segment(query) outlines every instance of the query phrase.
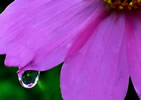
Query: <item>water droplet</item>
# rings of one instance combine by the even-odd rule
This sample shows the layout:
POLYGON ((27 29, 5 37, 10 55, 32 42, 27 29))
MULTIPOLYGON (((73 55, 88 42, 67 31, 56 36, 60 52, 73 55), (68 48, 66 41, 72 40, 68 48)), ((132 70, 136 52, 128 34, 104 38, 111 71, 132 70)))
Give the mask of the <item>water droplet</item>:
POLYGON ((39 78, 40 72, 36 71, 25 71, 22 76, 21 79, 19 76, 19 81, 21 85, 25 88, 33 88, 37 83, 39 78))

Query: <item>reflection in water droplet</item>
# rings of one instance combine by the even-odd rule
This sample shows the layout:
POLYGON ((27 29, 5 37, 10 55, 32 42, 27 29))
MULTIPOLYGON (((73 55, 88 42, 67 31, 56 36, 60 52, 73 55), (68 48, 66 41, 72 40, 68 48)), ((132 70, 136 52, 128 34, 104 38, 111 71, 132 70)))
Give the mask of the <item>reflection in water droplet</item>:
POLYGON ((37 83, 39 78, 40 72, 36 71, 25 71, 22 76, 23 77, 19 77, 19 81, 21 85, 25 88, 33 88, 37 83))

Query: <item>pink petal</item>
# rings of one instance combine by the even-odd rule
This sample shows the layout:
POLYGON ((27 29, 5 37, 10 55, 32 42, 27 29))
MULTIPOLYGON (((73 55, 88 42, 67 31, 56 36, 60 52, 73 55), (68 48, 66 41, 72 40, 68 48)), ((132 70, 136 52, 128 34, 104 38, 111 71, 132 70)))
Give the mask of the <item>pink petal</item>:
POLYGON ((96 9, 96 8, 101 6, 98 2, 87 0, 44 0, 39 2, 39 0, 23 0, 22 2, 19 0, 17 0, 9 6, 0 17, 0 25, 1 29, 0 34, 0 54, 6 54, 6 58, 5 63, 8 66, 19 66, 19 68, 21 72, 25 70, 35 70, 42 71, 47 70, 59 64, 64 61, 64 58, 72 43, 79 34, 81 29, 84 27, 87 22, 87 20, 95 13, 93 13, 96 9))
POLYGON ((79 38, 73 45, 65 61, 64 60, 64 65, 62 69, 61 78, 61 85, 62 95, 64 100, 123 100, 125 96, 127 91, 129 75, 128 73, 126 45, 127 42, 126 37, 124 33, 125 23, 125 19, 124 15, 119 17, 118 15, 114 14, 105 18, 102 22, 102 23, 97 24, 100 26, 93 28, 93 32, 91 29, 91 25, 95 25, 97 21, 95 20, 91 20, 91 24, 88 28, 86 28, 82 34, 83 36, 87 37, 88 32, 92 32, 92 35, 90 36, 88 41, 83 45, 83 40, 87 40, 84 38, 79 38), (76 48, 76 46, 74 45, 76 45, 81 48, 76 48), (90 30, 92 31, 87 31, 90 30))
POLYGON ((133 84, 136 91, 140 98, 141 100, 141 21, 140 17, 138 18, 135 16, 131 16, 127 21, 128 38, 129 42, 128 43, 128 51, 129 65, 130 65, 129 69, 132 81, 133 81, 133 84))

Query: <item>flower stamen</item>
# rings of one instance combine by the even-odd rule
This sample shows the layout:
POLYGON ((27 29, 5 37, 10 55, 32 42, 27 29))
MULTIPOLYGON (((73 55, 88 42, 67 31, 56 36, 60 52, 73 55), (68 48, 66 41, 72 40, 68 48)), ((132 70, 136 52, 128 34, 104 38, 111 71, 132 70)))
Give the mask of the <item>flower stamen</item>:
POLYGON ((122 11, 120 10, 128 11, 135 10, 139 8, 141 8, 141 0, 104 0, 104 1, 108 8, 118 10, 122 11))

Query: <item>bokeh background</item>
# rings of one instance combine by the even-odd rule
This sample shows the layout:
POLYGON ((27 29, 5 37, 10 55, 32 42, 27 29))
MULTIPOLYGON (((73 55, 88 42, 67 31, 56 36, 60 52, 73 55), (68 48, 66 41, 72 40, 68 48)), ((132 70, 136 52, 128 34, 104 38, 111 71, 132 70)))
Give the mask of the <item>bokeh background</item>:
MULTIPOLYGON (((26 89, 21 86, 18 80, 17 73, 16 73, 18 69, 17 67, 8 67, 4 66, 4 63, 5 55, 0 55, 0 100, 33 100, 31 99, 40 100, 63 100, 61 95, 60 86, 60 73, 62 65, 61 63, 59 66, 54 67, 54 68, 47 71, 43 72, 40 73, 40 77, 38 82, 36 86, 31 89, 26 89)), ((139 99, 134 89, 131 79, 130 78, 129 85, 129 86, 127 94, 125 98, 125 100, 139 100, 139 99), (130 99, 133 98, 135 99, 130 99)), ((13 0, 0 0, 0 13, 2 13, 5 9, 13 0)))
POLYGON ((62 100, 61 94, 60 91, 60 83, 59 79, 60 77, 60 70, 62 65, 60 65, 48 71, 40 73, 40 77, 38 82, 36 86, 31 89, 26 89, 21 86, 18 80, 17 73, 15 72, 19 69, 15 67, 8 67, 4 66, 4 61, 5 55, 1 55, 3 56, 0 56, 0 100, 29 100, 33 99, 38 100, 62 100))

